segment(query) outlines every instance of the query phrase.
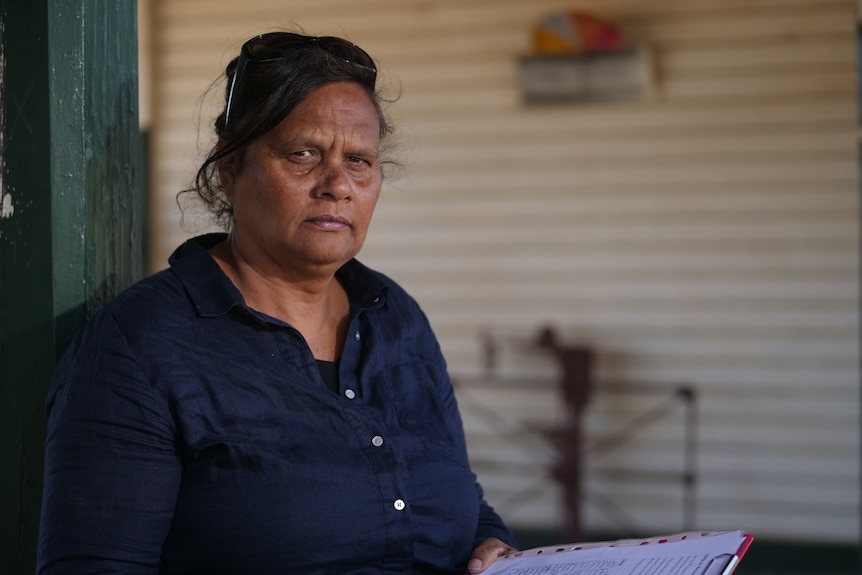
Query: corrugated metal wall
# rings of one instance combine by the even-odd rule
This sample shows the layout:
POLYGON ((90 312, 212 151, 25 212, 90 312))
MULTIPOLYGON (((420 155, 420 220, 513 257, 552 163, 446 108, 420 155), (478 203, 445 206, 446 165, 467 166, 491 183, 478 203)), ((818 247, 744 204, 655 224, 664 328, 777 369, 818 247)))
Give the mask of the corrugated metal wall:
MULTIPOLYGON (((854 0, 611 0, 590 2, 535 0, 334 0, 304 3, 281 0, 151 0, 153 56, 153 267, 162 267, 170 250, 193 230, 178 227, 173 195, 190 181, 201 151, 208 147, 213 104, 202 96, 244 38, 261 31, 298 24, 308 33, 346 35, 379 59, 384 81, 400 99, 391 110, 400 128, 406 170, 387 184, 362 259, 401 281, 423 305, 440 338, 459 389, 472 455, 492 503, 517 526, 557 526, 561 518, 559 493, 544 468, 554 455, 538 429, 562 418, 553 359, 528 347, 541 325, 553 324, 567 343, 591 346, 596 351, 598 383, 584 422, 591 443, 662 403, 676 381, 692 385, 698 398, 696 529, 746 528, 764 538, 842 542, 859 541, 859 215, 854 0), (653 48, 656 75, 655 96, 641 101, 528 107, 520 99, 518 57, 528 51, 531 26, 552 10, 587 8, 618 22, 630 38, 653 48), (500 357, 492 378, 482 368, 482 333, 495 339, 500 357)), ((589 532, 628 527, 657 533, 685 528, 682 486, 658 474, 679 471, 684 462, 683 404, 612 450, 587 454, 583 527, 589 532)))

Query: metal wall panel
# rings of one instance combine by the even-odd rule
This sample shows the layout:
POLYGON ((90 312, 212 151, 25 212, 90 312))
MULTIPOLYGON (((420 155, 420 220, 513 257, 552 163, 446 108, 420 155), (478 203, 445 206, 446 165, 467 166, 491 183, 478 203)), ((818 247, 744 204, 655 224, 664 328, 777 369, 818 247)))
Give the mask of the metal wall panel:
MULTIPOLYGON (((599 381, 585 419, 588 440, 599 439, 659 400, 666 385, 684 381, 699 394, 696 529, 746 528, 763 538, 844 543, 859 542, 859 219, 854 1, 850 0, 613 0, 600 1, 438 0, 321 1, 312 4, 278 0, 153 0, 154 122, 154 269, 163 267, 169 251, 194 229, 180 227, 173 196, 189 182, 202 151, 211 144, 209 127, 222 84, 201 99, 246 36, 296 23, 309 33, 347 35, 379 59, 384 87, 400 99, 392 106, 404 168, 388 180, 361 259, 403 283, 423 305, 437 331, 459 389, 472 455, 489 498, 516 526, 556 527, 561 520, 561 498, 546 469, 553 457, 534 429, 559 420, 556 364, 539 351, 525 349, 541 325, 553 323, 566 341, 595 349, 599 381), (587 8, 618 22, 627 35, 655 51, 656 94, 640 101, 526 107, 520 97, 518 61, 529 49, 531 27, 551 10, 587 8), (483 367, 482 332, 503 341, 497 369, 489 375, 483 367), (488 409, 523 432, 522 444, 488 421, 488 409), (610 381, 642 389, 619 392, 610 381)), ((603 456, 586 456, 584 527, 597 532, 618 529, 627 521, 655 533, 683 528, 682 492, 675 483, 609 472, 607 465, 644 471, 674 470, 682 455, 678 412, 603 456)))

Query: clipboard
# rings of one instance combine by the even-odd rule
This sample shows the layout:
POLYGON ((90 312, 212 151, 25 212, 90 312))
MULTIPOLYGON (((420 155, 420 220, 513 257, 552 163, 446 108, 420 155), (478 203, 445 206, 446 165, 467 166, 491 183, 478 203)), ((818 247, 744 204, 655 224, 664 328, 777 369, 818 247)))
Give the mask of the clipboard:
POLYGON ((567 544, 539 547, 502 556, 484 572, 488 575, 653 575, 658 572, 664 575, 732 575, 753 540, 753 536, 742 530, 730 531, 693 531, 649 538, 567 544))

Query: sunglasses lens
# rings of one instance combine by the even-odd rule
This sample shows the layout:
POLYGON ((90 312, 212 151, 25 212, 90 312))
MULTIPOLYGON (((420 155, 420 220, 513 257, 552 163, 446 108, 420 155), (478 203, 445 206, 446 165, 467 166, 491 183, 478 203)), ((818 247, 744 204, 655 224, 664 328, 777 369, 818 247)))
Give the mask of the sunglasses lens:
POLYGON ((377 73, 372 58, 363 50, 357 46, 345 40, 335 37, 310 37, 292 33, 269 33, 253 39, 246 43, 244 50, 248 57, 255 60, 262 61, 284 58, 290 51, 311 47, 315 45, 329 54, 342 60, 356 64, 372 72, 377 73))
POLYGON ((330 37, 321 37, 315 40, 325 51, 343 60, 357 64, 376 72, 373 60, 366 52, 357 46, 340 38, 330 37))
POLYGON ((252 58, 256 60, 267 60, 281 58, 285 56, 288 51, 306 46, 308 42, 307 38, 298 34, 288 33, 272 33, 263 35, 248 41, 244 47, 245 52, 252 58))

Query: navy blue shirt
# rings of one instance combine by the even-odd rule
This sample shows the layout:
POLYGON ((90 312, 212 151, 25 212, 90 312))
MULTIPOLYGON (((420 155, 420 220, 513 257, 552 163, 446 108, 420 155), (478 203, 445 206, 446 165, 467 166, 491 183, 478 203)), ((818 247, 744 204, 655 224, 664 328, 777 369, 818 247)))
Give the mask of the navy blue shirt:
POLYGON ((486 502, 468 463, 461 421, 443 357, 427 320, 415 301, 390 279, 352 260, 337 272, 351 299, 351 321, 339 367, 337 392, 325 385, 305 339, 290 325, 251 309, 206 250, 225 238, 216 233, 186 242, 170 258, 171 267, 139 282, 104 307, 74 341, 57 366, 47 401, 48 421, 44 494, 38 558, 39 574, 130 573, 205 575, 338 573, 342 574, 463 573, 473 547, 490 536, 514 545, 511 533, 486 502))

